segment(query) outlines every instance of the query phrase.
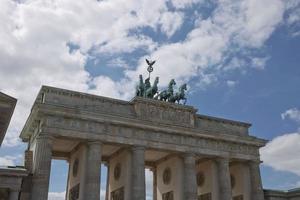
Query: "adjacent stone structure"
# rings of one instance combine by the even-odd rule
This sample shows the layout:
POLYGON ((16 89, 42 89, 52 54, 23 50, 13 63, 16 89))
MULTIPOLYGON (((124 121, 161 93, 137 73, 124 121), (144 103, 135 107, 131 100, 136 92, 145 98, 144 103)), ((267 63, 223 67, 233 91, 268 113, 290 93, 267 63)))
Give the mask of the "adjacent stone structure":
POLYGON ((299 200, 300 198, 300 188, 295 189, 286 191, 272 190, 264 190, 265 200, 299 200))
POLYGON ((2 143, 6 132, 8 127, 17 101, 16 99, 1 92, 0 93, 0 147, 2 143))
MULTIPOLYGON (((7 200, 18 200, 22 187, 22 182, 24 178, 28 176, 28 171, 22 167, 7 167, 1 166, 0 169, 0 200, 4 199, 7 200)), ((16 99, 1 92, 0 93, 0 147, 2 143, 6 132, 10 122, 17 101, 16 99)), ((25 192, 23 196, 26 195, 25 192)))

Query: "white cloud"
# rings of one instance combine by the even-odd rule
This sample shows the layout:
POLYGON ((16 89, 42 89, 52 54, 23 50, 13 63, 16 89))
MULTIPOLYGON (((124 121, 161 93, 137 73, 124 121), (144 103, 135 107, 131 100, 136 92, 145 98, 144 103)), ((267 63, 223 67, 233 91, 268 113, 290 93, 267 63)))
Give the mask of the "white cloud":
MULTIPOLYGON (((261 157, 264 162, 264 164, 278 170, 291 172, 300 176, 300 154, 299 156, 300 148, 300 132, 295 132, 297 133, 292 133, 286 134, 279 136, 268 142, 266 146, 261 149, 261 157)), ((282 119, 289 119, 295 121, 300 124, 300 111, 296 108, 289 109, 280 115, 282 119)))
POLYGON ((18 104, 6 137, 3 143, 4 146, 13 146, 18 144, 18 136, 28 114, 34 99, 41 85, 48 85, 119 98, 128 99, 133 95, 132 91, 138 74, 145 73, 144 58, 140 58, 138 66, 134 69, 127 69, 121 81, 115 81, 107 76, 94 77, 86 70, 85 66, 91 52, 96 56, 106 53, 115 54, 132 52, 142 47, 152 58, 159 59, 153 75, 162 77, 160 81, 161 86, 165 86, 171 78, 175 78, 179 84, 195 77, 199 79, 199 88, 213 83, 223 74, 219 72, 226 57, 233 52, 234 47, 240 48, 260 48, 270 36, 276 27, 280 24, 285 8, 281 0, 247 0, 239 1, 225 0, 217 2, 216 8, 208 18, 196 20, 195 26, 182 41, 173 43, 171 42, 157 43, 155 39, 140 32, 132 33, 145 27, 149 27, 155 31, 161 30, 169 37, 179 30, 185 18, 184 9, 196 3, 204 3, 204 0, 172 0, 175 10, 169 10, 166 1, 160 0, 121 0, 109 1, 79 0, 75 1, 69 0, 25 0, 21 3, 17 1, 4 0, 0 1, 0 87, 1 91, 18 98, 18 104), (73 44, 79 47, 70 52, 69 44, 73 44))
POLYGON ((260 58, 256 57, 255 57, 253 58, 252 59, 252 67, 257 69, 262 70, 265 68, 266 63, 269 58, 269 57, 260 58))
POLYGON ((179 29, 183 22, 183 17, 184 17, 183 13, 179 12, 165 12, 162 16, 160 20, 161 26, 161 30, 169 37, 171 36, 179 29))
POLYGON ((19 165, 22 163, 18 163, 22 161, 22 155, 18 155, 16 156, 8 156, 0 157, 0 166, 12 166, 19 165))
POLYGON ((299 123, 300 123, 300 110, 299 110, 296 108, 292 108, 288 110, 281 114, 281 118, 284 119, 290 119, 299 123))
POLYGON ((286 16, 285 23, 289 29, 289 32, 291 36, 296 37, 300 35, 300 0, 288 0, 290 1, 286 1, 286 8, 287 12, 286 16))
POLYGON ((66 191, 65 193, 65 191, 63 192, 49 192, 48 196, 48 200, 65 200, 66 191))
POLYGON ((300 176, 300 154, 299 156, 300 148, 300 133, 293 133, 289 134, 286 134, 275 138, 271 141, 264 147, 260 150, 261 156, 262 161, 263 159, 264 164, 273 168, 276 170, 291 172, 300 176))
POLYGON ((235 87, 237 83, 236 81, 228 80, 226 82, 228 87, 231 88, 235 87))
POLYGON ((205 2, 202 0, 173 0, 171 1, 173 5, 173 6, 179 9, 180 9, 192 6, 193 4, 198 3, 205 2))

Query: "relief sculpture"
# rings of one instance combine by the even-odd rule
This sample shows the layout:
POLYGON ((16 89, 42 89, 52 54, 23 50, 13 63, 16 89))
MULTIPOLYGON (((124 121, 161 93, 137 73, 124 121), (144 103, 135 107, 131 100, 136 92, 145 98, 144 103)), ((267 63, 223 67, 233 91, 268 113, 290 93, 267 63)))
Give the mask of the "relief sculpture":
POLYGON ((174 196, 173 191, 172 191, 162 194, 162 200, 174 200, 174 196))
POLYGON ((111 199, 109 200, 124 200, 124 187, 120 188, 112 192, 111 193, 111 199))

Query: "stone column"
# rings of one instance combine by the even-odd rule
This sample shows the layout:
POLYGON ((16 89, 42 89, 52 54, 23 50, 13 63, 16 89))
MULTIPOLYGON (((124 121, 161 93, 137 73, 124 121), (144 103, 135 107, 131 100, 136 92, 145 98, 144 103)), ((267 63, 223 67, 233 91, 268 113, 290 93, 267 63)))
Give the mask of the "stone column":
POLYGON ((184 166, 183 164, 184 176, 183 174, 184 179, 183 183, 184 195, 184 199, 187 200, 196 200, 197 198, 197 191, 196 172, 196 165, 195 158, 194 154, 189 153, 184 155, 183 162, 184 166))
POLYGON ((87 153, 86 157, 85 174, 86 176, 84 188, 84 199, 93 200, 99 200, 100 198, 100 192, 101 168, 102 150, 102 146, 101 142, 96 141, 92 141, 87 143, 87 153))
POLYGON ((52 145, 53 139, 51 136, 45 135, 39 135, 36 139, 36 145, 34 153, 34 161, 33 170, 32 187, 31 200, 48 200, 49 182, 51 168, 52 150, 52 145))
POLYGON ((220 200, 231 200, 232 198, 231 184, 229 166, 229 160, 226 158, 218 158, 216 160, 218 172, 219 188, 219 196, 220 200))
POLYGON ((106 189, 105 200, 109 200, 109 182, 110 168, 109 162, 106 164, 107 168, 107 174, 106 185, 106 189))
POLYGON ((132 193, 131 191, 132 196, 131 200, 145 200, 146 196, 145 187, 145 148, 140 146, 135 146, 133 147, 132 148, 132 193))
POLYGON ((14 189, 10 189, 9 194, 9 200, 18 200, 19 198, 19 190, 14 189))
POLYGON ((68 167, 68 172, 67 183, 66 188, 65 199, 69 199, 69 191, 70 187, 69 189, 69 183, 70 177, 71 167, 70 158, 67 159, 68 167))
POLYGON ((153 200, 157 200, 157 170, 156 166, 151 169, 153 173, 153 200))
POLYGON ((264 200, 264 194, 262 186, 260 171, 259 165, 260 163, 260 161, 250 161, 249 164, 250 175, 251 189, 251 199, 260 200, 264 200))

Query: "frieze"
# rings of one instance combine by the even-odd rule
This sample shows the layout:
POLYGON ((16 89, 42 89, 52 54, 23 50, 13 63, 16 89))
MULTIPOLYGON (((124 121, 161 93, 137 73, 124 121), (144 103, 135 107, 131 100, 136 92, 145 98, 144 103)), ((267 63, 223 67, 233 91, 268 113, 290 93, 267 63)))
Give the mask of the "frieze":
MULTIPOLYGON (((207 116, 196 114, 197 110, 191 106, 180 105, 172 103, 137 97, 130 101, 125 101, 67 90, 45 86, 43 86, 34 104, 30 118, 34 117, 35 119, 28 120, 20 136, 24 141, 28 140, 32 132, 33 123, 36 119, 34 113, 39 112, 56 115, 56 113, 61 113, 66 116, 72 113, 72 115, 80 117, 86 117, 95 119, 104 117, 114 119, 120 121, 135 121, 136 123, 157 126, 163 125, 164 126, 189 128, 196 132, 214 135, 223 134, 242 136, 247 136, 250 124, 207 116)), ((81 126, 75 124, 72 126, 81 126)), ((91 128, 91 131, 96 131, 91 128)))
POLYGON ((162 194, 162 200, 174 200, 174 192, 172 191, 165 193, 162 194))
POLYGON ((124 200, 124 187, 122 187, 116 190, 112 191, 110 196, 111 196, 110 200, 124 200))
POLYGON ((70 189, 69 194, 69 199, 72 200, 78 200, 79 199, 80 185, 81 184, 78 184, 74 186, 74 187, 70 189))
POLYGON ((197 199, 200 200, 211 200, 212 198, 212 194, 210 193, 207 193, 199 195, 197 199))
POLYGON ((132 105, 128 102, 120 100, 97 96, 96 95, 86 94, 78 92, 55 88, 46 86, 48 87, 42 87, 42 88, 35 102, 38 103, 54 105, 66 107, 71 108, 82 111, 86 111, 98 113, 108 113, 118 115, 134 116, 135 114, 132 105))
POLYGON ((223 152, 243 154, 252 155, 258 156, 258 146, 237 142, 226 141, 221 139, 215 139, 198 137, 181 134, 173 134, 169 132, 157 131, 153 131, 146 129, 141 129, 134 127, 130 127, 118 125, 93 122, 86 120, 82 120, 69 118, 49 116, 46 121, 45 127, 62 129, 63 130, 69 130, 80 133, 89 133, 92 135, 106 135, 113 136, 110 138, 119 138, 118 140, 107 142, 113 142, 117 143, 122 141, 123 143, 127 138, 130 142, 130 144, 135 141, 143 141, 146 145, 151 143, 164 144, 171 144, 186 148, 195 150, 200 149, 205 149, 223 152), (123 138, 121 141, 120 138, 123 138))
POLYGON ((194 125, 196 109, 192 108, 193 107, 186 106, 174 105, 169 103, 163 102, 158 102, 154 100, 144 99, 136 97, 132 102, 134 103, 135 110, 136 114, 139 119, 154 122, 170 124, 190 127, 194 127, 194 125))

